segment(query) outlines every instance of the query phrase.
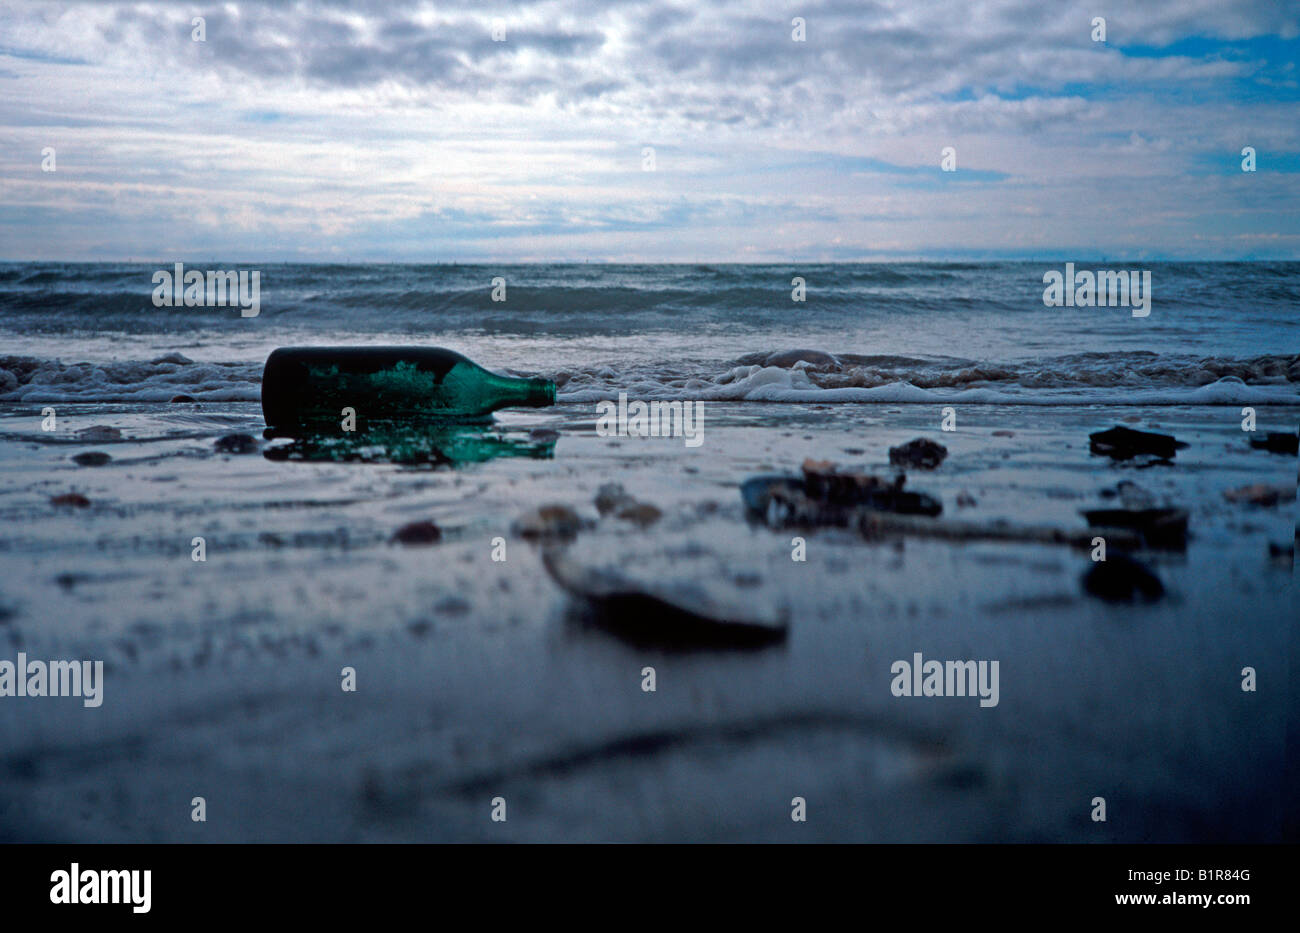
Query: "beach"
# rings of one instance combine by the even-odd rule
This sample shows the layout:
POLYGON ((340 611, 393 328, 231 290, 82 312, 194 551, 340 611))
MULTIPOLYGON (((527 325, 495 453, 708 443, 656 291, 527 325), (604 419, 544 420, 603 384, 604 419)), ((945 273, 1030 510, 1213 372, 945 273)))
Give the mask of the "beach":
MULTIPOLYGON (((12 841, 275 841, 1268 842, 1282 839, 1295 599, 1296 458, 1250 447, 1250 439, 1300 424, 1293 270, 1279 263, 1276 304, 1230 316, 1198 302, 1234 281, 1223 269, 1213 289, 1184 270, 1164 270, 1149 326, 1120 309, 1043 309, 1031 268, 844 269, 865 279, 824 308, 772 309, 790 270, 721 269, 711 301, 681 286, 681 267, 605 270, 607 292, 527 299, 556 270, 534 270, 516 315, 478 295, 433 314, 393 308, 387 285, 368 312, 347 303, 395 269, 292 270, 304 294, 289 303, 267 273, 260 318, 146 311, 148 278, 125 266, 90 273, 140 284, 136 303, 100 301, 109 312, 41 316, 26 267, 6 280, 0 411, 0 656, 104 661, 103 705, 56 696, 0 699, 0 837, 12 841), (474 443, 419 462, 399 462, 381 445, 348 462, 299 456, 285 439, 266 439, 257 393, 260 363, 274 345, 395 342, 450 346, 498 369, 556 379, 555 408, 501 411, 474 443), (944 519, 1087 530, 1080 510, 1112 506, 1120 482, 1189 513, 1186 549, 1137 553, 1165 587, 1155 602, 1109 603, 1084 590, 1089 550, 1050 544, 772 527, 744 509, 739 484, 755 474, 797 474, 807 458, 892 477, 889 449, 920 437, 944 444, 948 455, 935 470, 906 469, 907 487, 942 501, 944 519), (569 505, 584 522, 566 553, 669 588, 700 579, 789 619, 782 641, 745 649, 627 636, 554 582, 519 519, 544 504, 569 505), (596 405, 621 393, 636 399, 702 401, 702 440, 601 436, 596 405), (895 696, 892 665, 916 658, 998 661, 998 698, 895 696), (1089 451, 1089 434, 1119 425, 1172 435, 1187 444, 1169 464, 1119 461, 1089 451), (611 483, 660 513, 645 523, 599 512, 595 497, 611 483), (1019 289, 1018 311, 974 310, 961 297, 999 277, 1019 289), (1292 489, 1274 506, 1229 501, 1223 493, 1258 483, 1292 489), (441 530, 435 543, 402 543, 398 529, 425 520, 441 530), (864 297, 874 289, 900 303, 881 311, 864 297), (87 451, 109 454, 100 466, 72 460, 87 451), (1243 407, 1254 408, 1258 432, 1243 431, 1243 407), (206 821, 191 819, 194 797, 205 798, 206 821), (489 818, 500 797, 508 819, 489 818)), ((452 293, 487 273, 420 271, 452 293)), ((71 288, 66 270, 40 287, 71 288)))

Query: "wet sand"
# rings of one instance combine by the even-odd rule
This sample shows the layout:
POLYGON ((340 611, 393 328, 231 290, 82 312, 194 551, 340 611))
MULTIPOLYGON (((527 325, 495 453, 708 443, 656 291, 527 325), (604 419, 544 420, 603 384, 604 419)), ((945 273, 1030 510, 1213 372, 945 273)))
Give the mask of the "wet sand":
MULTIPOLYGON (((533 428, 558 429, 553 458, 501 457, 448 470, 379 463, 303 463, 216 452, 213 441, 235 431, 261 438, 261 411, 252 403, 61 406, 58 434, 41 434, 39 406, 11 407, 0 416, 0 655, 105 660, 104 705, 89 710, 74 698, 0 698, 0 839, 61 841, 1274 841, 1281 833, 1289 642, 1295 611, 1293 565, 1268 557, 1268 543, 1292 543, 1296 503, 1266 509, 1225 502, 1222 491, 1256 482, 1296 484, 1296 459, 1249 449, 1235 407, 962 406, 956 433, 941 432, 935 406, 709 404, 703 443, 597 437, 591 404, 500 416, 501 436, 528 445, 533 428), (792 471, 808 456, 888 473, 887 448, 922 435, 946 444, 950 456, 937 471, 909 473, 908 487, 940 497, 946 517, 1085 527, 1078 510, 1110 504, 1098 494, 1125 478, 1192 512, 1187 553, 1144 555, 1169 592, 1154 605, 1111 606, 1082 592, 1088 554, 1049 545, 861 537, 845 529, 806 532, 807 561, 791 561, 793 533, 747 521, 736 487, 747 475, 792 471), (589 520, 572 553, 615 562, 648 579, 702 572, 756 604, 782 606, 792 620, 785 642, 759 650, 699 649, 629 640, 594 621, 545 574, 537 548, 510 530, 519 514, 546 502, 570 504, 589 520), (920 651, 926 659, 998 659, 1000 703, 983 709, 975 697, 893 697, 889 666, 920 651), (1088 453, 1087 434, 1132 417, 1190 443, 1171 467, 1133 468, 1088 453), (665 513, 648 528, 598 514, 592 498, 611 481, 665 513), (439 544, 413 548, 390 540, 402 524, 427 518, 444 531, 439 544), (99 424, 119 429, 121 440, 78 440, 74 433, 99 424), (111 454, 106 466, 78 467, 69 457, 93 449, 111 454), (89 507, 53 506, 49 497, 77 491, 89 507), (192 797, 207 798, 207 823, 190 821, 192 797), (1242 667, 1258 670, 1258 692, 1241 691, 1242 667), (1107 822, 1090 820, 1092 797, 1107 798, 1107 822), (340 690, 342 667, 357 669, 357 692, 340 690), (793 797, 807 800, 807 823, 791 822, 793 797), (490 820, 492 798, 506 798, 508 821, 490 820), (206 562, 191 560, 193 537, 206 538, 206 562), (655 667, 657 691, 642 691, 644 667, 655 667), (506 561, 491 559, 496 537, 506 540, 506 561)), ((1260 430, 1295 430, 1295 407, 1259 410, 1260 430)))

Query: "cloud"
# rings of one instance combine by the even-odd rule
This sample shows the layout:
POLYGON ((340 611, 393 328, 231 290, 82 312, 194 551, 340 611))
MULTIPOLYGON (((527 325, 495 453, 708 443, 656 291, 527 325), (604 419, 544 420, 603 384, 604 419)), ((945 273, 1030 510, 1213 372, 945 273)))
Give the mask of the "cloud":
POLYGON ((1297 13, 1271 0, 1162 0, 1112 11, 1091 2, 849 2, 688 4, 653 0, 398 5, 368 2, 172 4, 126 3, 0 4, 0 257, 96 258, 96 249, 165 258, 169 250, 234 248, 302 256, 352 250, 415 258, 432 242, 441 255, 605 255, 726 259, 729 251, 779 260, 793 249, 864 255, 884 241, 918 253, 1079 244, 1114 253, 1140 231, 1151 250, 1173 254, 1211 242, 1225 255, 1236 255, 1221 226, 1228 215, 1242 226, 1240 242, 1294 256, 1298 224, 1277 208, 1296 198, 1297 13), (1245 144, 1260 149, 1258 174, 1230 174, 1245 144), (950 145, 957 153, 957 173, 939 172, 940 151, 950 145), (40 152, 57 149, 58 172, 40 172, 40 152), (1092 41, 1092 18, 1107 16, 1107 42, 1092 41), (193 16, 205 17, 206 42, 191 41, 193 16), (792 39, 793 17, 803 17, 807 41, 792 39), (1246 238, 1252 222, 1278 239, 1246 238), (646 147, 655 149, 655 171, 642 171, 646 147))

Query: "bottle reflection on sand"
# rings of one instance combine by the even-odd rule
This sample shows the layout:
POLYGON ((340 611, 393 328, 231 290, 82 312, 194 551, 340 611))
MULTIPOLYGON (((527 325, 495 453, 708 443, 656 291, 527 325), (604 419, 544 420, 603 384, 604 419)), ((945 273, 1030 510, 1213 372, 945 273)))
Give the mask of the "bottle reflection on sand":
POLYGON ((289 431, 267 429, 264 436, 288 441, 269 445, 263 452, 267 459, 278 461, 386 463, 406 465, 451 466, 483 462, 502 457, 553 458, 556 435, 549 431, 520 436, 511 436, 489 422, 481 424, 416 425, 372 422, 363 429, 351 432, 339 431, 337 427, 318 430, 300 427, 289 431))

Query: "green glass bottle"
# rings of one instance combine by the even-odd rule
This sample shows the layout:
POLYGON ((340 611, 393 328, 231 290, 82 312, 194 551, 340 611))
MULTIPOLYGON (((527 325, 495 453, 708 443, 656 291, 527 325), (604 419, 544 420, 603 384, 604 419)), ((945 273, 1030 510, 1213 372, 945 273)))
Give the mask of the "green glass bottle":
POLYGON ((300 347, 275 349, 267 359, 262 380, 262 405, 267 425, 274 430, 342 422, 344 407, 354 410, 359 428, 376 423, 422 424, 486 420, 492 411, 511 406, 544 407, 555 403, 555 384, 548 379, 516 378, 494 374, 456 352, 441 347, 300 347))

